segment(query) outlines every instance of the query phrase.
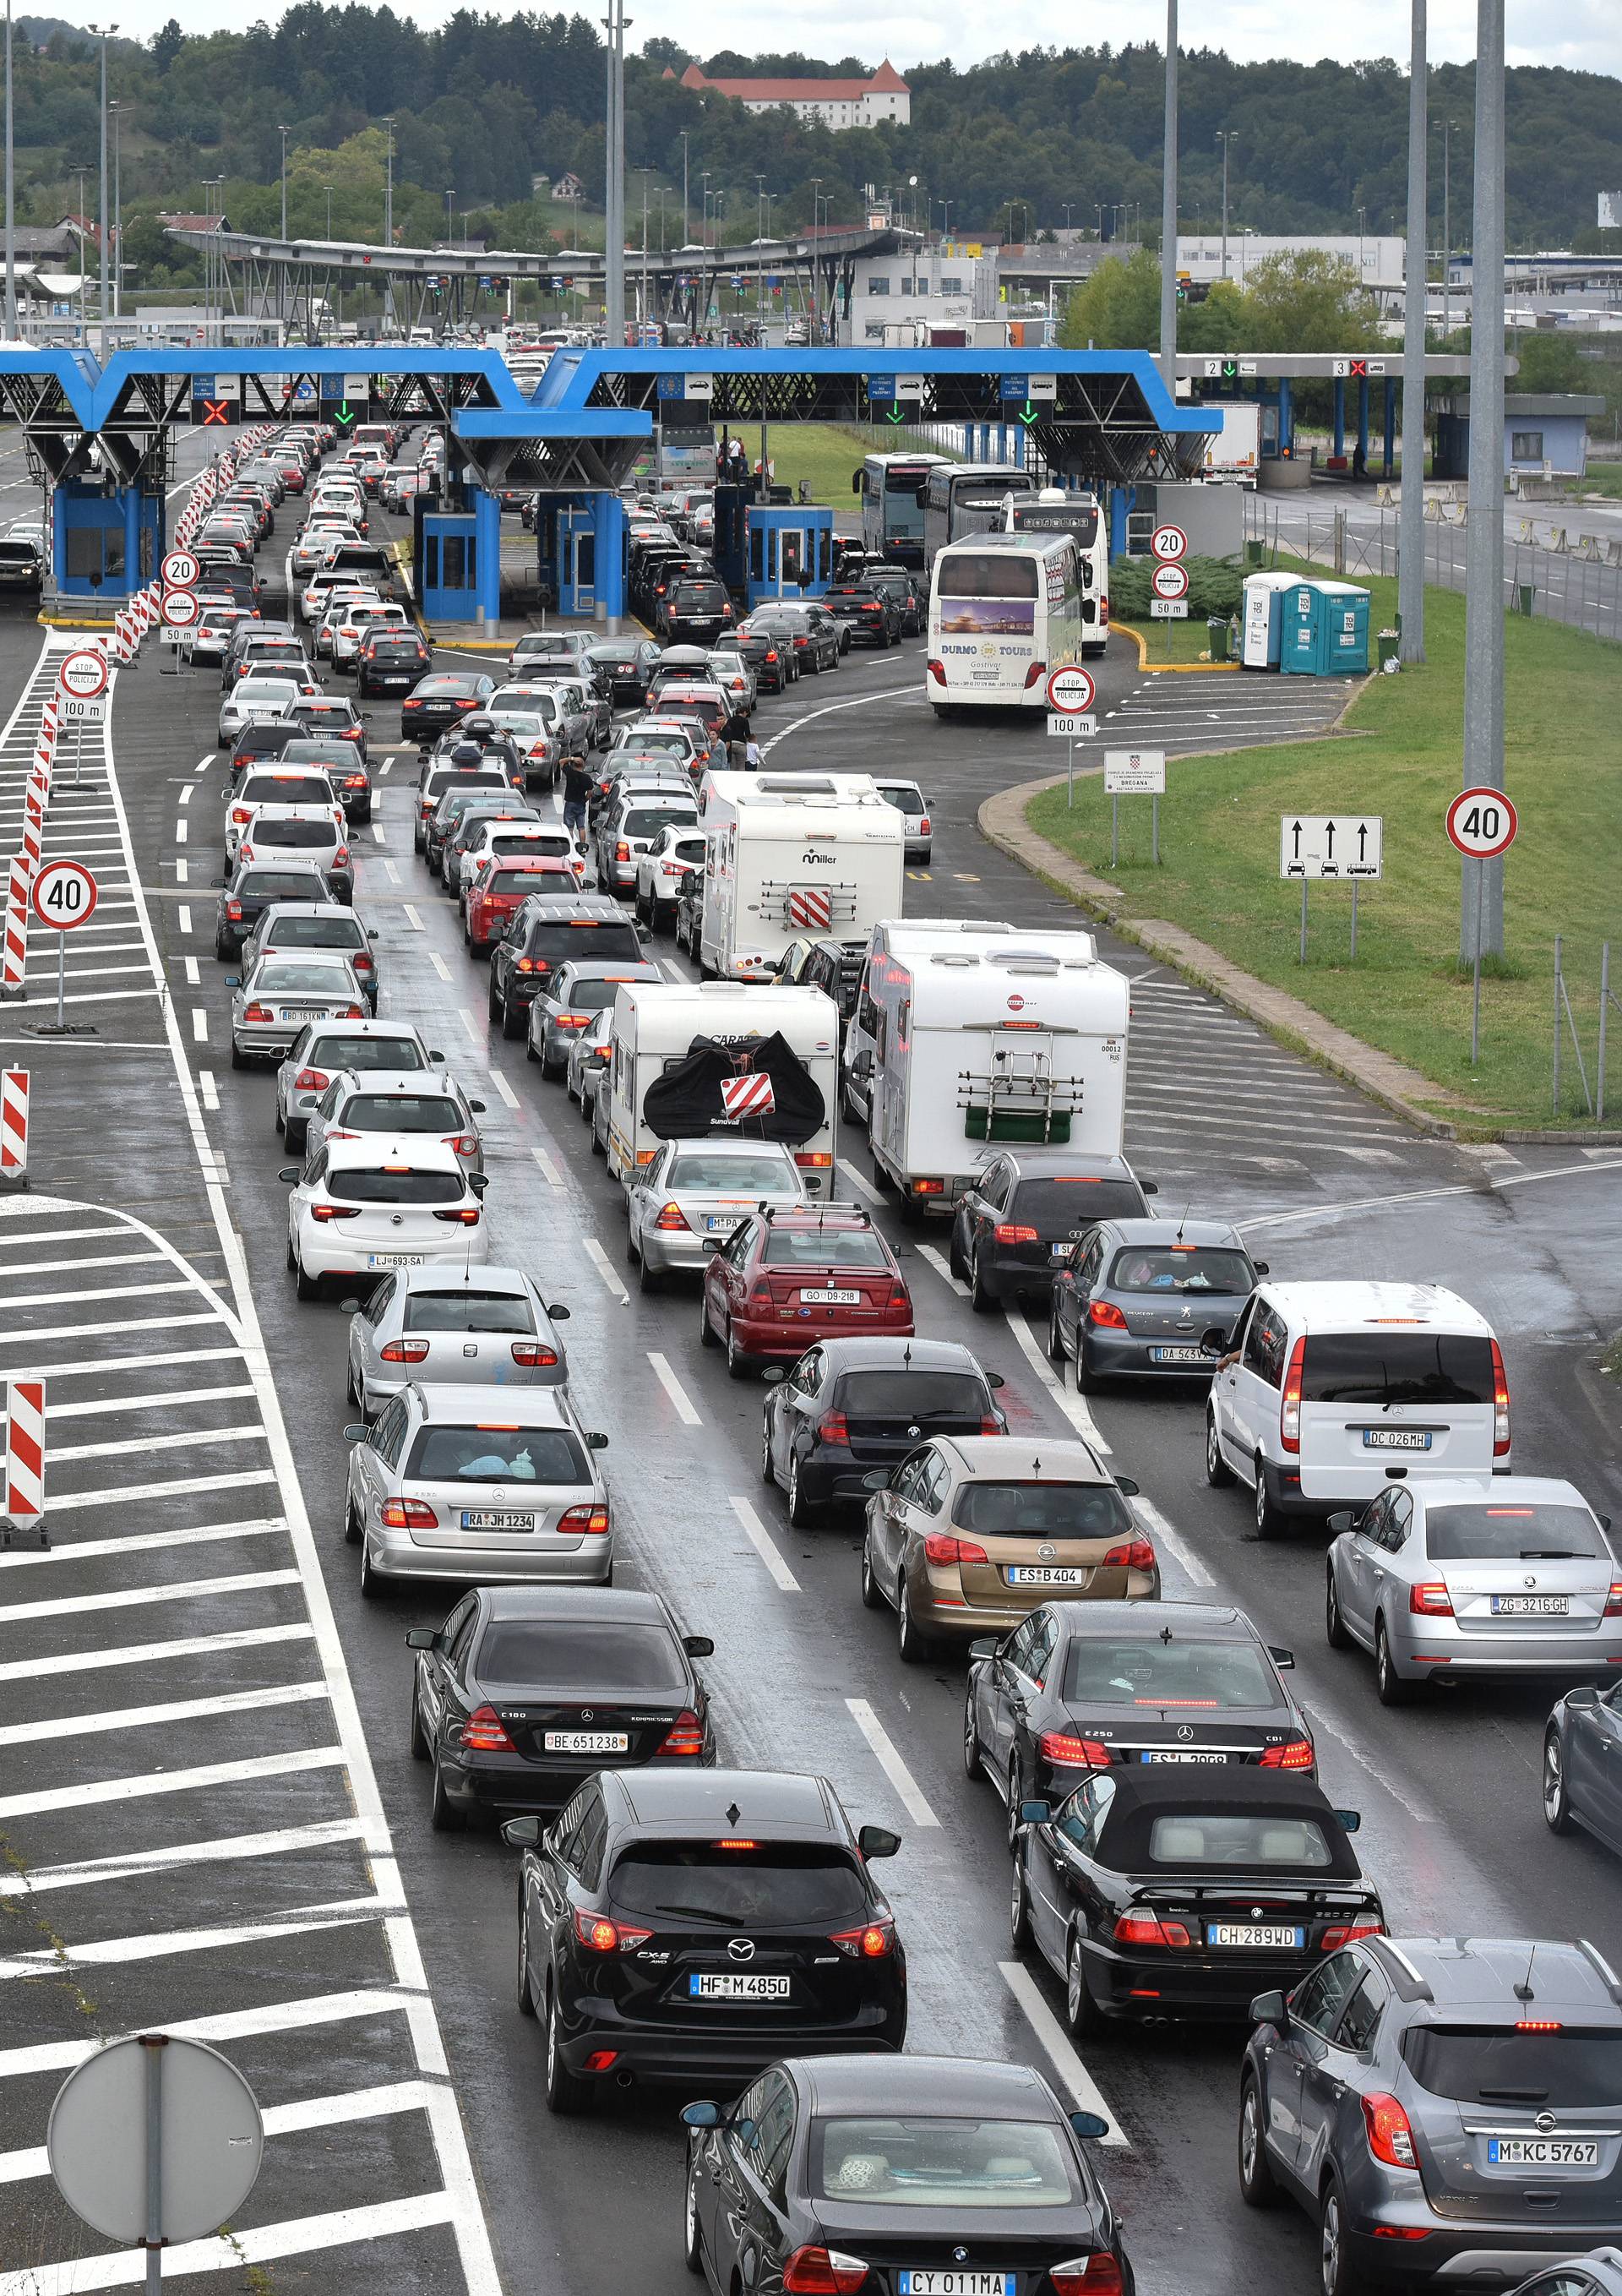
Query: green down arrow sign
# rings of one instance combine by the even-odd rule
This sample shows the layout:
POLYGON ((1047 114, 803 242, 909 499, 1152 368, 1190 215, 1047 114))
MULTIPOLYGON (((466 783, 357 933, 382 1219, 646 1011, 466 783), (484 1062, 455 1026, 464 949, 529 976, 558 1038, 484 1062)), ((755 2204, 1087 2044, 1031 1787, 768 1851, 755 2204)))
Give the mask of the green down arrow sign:
POLYGON ((905 418, 903 409, 898 406, 892 406, 885 418, 889 423, 898 425, 904 422, 905 418))
POLYGON ((335 421, 340 427, 347 427, 356 420, 356 415, 346 398, 340 404, 336 413, 335 421))
POLYGON ((1020 412, 1017 418, 1020 422, 1028 427, 1034 425, 1038 420, 1037 409, 1032 402, 1027 401, 1020 412))

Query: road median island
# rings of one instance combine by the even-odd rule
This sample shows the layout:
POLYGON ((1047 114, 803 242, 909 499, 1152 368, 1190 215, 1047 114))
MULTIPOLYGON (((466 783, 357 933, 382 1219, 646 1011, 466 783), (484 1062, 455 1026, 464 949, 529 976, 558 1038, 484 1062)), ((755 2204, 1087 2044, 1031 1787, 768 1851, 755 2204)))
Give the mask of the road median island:
MULTIPOLYGON (((1564 976, 1591 1088, 1595 1078, 1601 943, 1613 941, 1613 991, 1622 963, 1622 647, 1562 625, 1510 617, 1506 624, 1506 767, 1521 827, 1506 865, 1504 960, 1483 975, 1481 1065, 1470 1068, 1471 980, 1457 968, 1461 861, 1444 834, 1445 808, 1462 785, 1464 610, 1462 597, 1427 591, 1427 664, 1367 682, 1346 714, 1344 732, 1307 742, 1174 759, 1160 810, 1161 867, 1151 866, 1148 803, 1122 802, 1119 867, 1110 869, 1110 809, 1099 773, 1078 775, 1072 810, 1061 777, 1004 791, 981 808, 981 827, 991 840, 1187 976, 1208 985, 1276 1033, 1425 1127, 1487 1138, 1546 1131, 1593 1141, 1607 1136, 1587 1118, 1570 1035, 1563 1046, 1561 1111, 1551 1104, 1554 939, 1562 936, 1564 976), (1356 961, 1349 957, 1350 890, 1341 882, 1312 886, 1307 964, 1298 964, 1299 889, 1279 876, 1280 817, 1283 812, 1383 816, 1384 879, 1360 888, 1356 961)), ((1370 582, 1376 627, 1395 614, 1395 584, 1370 582)), ((1613 1057, 1607 1095, 1610 1112, 1622 1110, 1613 1057)))

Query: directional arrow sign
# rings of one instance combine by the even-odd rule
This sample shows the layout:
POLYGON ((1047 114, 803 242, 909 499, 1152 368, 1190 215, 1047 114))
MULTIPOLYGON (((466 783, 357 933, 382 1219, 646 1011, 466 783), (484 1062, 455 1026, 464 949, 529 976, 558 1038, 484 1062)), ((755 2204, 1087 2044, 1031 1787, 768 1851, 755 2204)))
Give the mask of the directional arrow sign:
POLYGON ((350 406, 348 400, 345 398, 335 411, 334 420, 339 428, 347 428, 354 423, 357 418, 356 411, 350 406))
POLYGON ((1039 418, 1038 410, 1035 406, 1028 402, 1020 411, 1017 418, 1023 425, 1029 426, 1034 425, 1039 418))
POLYGON ((1382 874, 1383 819, 1376 816, 1314 816, 1286 814, 1281 817, 1280 874, 1282 879, 1379 879, 1382 874))

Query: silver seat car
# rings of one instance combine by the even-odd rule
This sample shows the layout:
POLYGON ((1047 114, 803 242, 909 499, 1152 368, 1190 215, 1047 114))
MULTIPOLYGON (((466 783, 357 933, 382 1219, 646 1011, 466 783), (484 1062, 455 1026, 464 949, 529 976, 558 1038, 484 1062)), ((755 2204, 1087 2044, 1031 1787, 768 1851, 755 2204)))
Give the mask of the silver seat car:
POLYGON ((282 717, 286 705, 302 693, 318 691, 314 680, 291 676, 243 675, 224 695, 218 715, 217 734, 220 744, 228 748, 247 723, 282 717))
POLYGON ((486 1265, 464 1275, 436 1267, 407 1268, 384 1277, 366 1300, 352 1308, 347 1355, 348 1398, 372 1419, 410 1382, 522 1389, 566 1385, 568 1378, 567 1351, 553 1326, 570 1316, 567 1306, 545 1302, 532 1278, 520 1269, 486 1265))
POLYGON ((710 1253, 731 1236, 746 1215, 763 1204, 797 1204, 808 1201, 802 1177, 791 1152, 780 1144, 717 1138, 667 1141, 638 1175, 627 1196, 627 1254, 638 1267, 642 1289, 651 1290, 672 1270, 700 1271, 710 1253))
POLYGON ((313 861, 324 874, 336 897, 346 903, 354 897, 355 868, 341 806, 265 804, 256 806, 243 828, 236 856, 239 864, 265 859, 295 858, 313 861))
POLYGON ((350 906, 340 903, 285 902, 271 904, 261 914, 243 945, 243 972, 248 974, 261 956, 301 955, 314 950, 342 955, 351 965, 373 1013, 376 1011, 379 984, 377 965, 372 945, 377 930, 367 927, 350 906))
POLYGON ((233 991, 230 1020, 232 1067, 241 1069, 251 1059, 278 1058, 313 1020, 361 1020, 369 1011, 365 992, 347 958, 336 952, 313 951, 304 955, 274 955, 262 957, 249 974, 225 976, 225 985, 233 991))
POLYGON ((1326 1639, 1334 1649, 1360 1645, 1374 1656, 1376 1694, 1384 1704, 1404 1704, 1427 1679, 1457 1680, 1466 1675, 1606 1674, 1622 1663, 1622 1564, 1610 1544, 1609 1518, 1597 1516, 1573 1484, 1561 1479, 1509 1476, 1394 1479, 1362 1512, 1331 1514, 1325 1613, 1326 1639))
POLYGON ((475 1119, 487 1103, 469 1097, 443 1068, 430 1070, 338 1072, 307 1119, 307 1152, 312 1154, 324 1139, 377 1132, 394 1136, 425 1135, 454 1148, 465 1171, 483 1172, 482 1143, 475 1119))
POLYGON ((365 1018, 313 1024, 293 1041, 278 1071, 274 1125, 291 1152, 303 1148, 309 1114, 340 1070, 421 1070, 444 1060, 443 1052, 430 1049, 415 1023, 365 1018))
POLYGON ((528 1055, 539 1062, 544 1076, 555 1077, 563 1071, 573 1039, 597 1013, 614 1007, 620 987, 627 983, 659 982, 665 978, 657 965, 650 963, 616 963, 587 958, 561 965, 539 985, 528 1006, 528 1055))
POLYGON ((389 1401, 375 1423, 345 1429, 350 1447, 344 1514, 345 1538, 360 1547, 360 1590, 374 1597, 382 1580, 394 1578, 607 1584, 612 1580, 614 1540, 609 1496, 594 1458, 608 1439, 583 1429, 564 1389, 422 1384, 413 1382, 389 1401))

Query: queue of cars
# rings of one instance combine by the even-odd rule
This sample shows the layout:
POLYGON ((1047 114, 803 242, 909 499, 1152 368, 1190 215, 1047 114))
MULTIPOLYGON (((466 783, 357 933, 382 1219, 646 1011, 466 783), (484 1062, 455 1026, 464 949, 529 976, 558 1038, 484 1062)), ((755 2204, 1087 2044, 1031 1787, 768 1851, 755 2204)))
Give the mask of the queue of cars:
MULTIPOLYGON (((659 1597, 617 1583, 613 1498, 557 1332, 569 1311, 489 1254, 479 1107, 414 1023, 390 1019, 364 922, 325 843, 266 862, 266 832, 290 814, 342 837, 342 799, 259 797, 257 776, 310 770, 246 753, 219 941, 243 947, 242 1057, 276 1056, 275 1122, 290 1150, 288 1262, 302 1297, 337 1290, 348 1308, 349 1469, 341 1514, 367 1597, 413 1577, 464 1587, 441 1628, 414 1628, 409 1733, 438 1830, 493 1816, 519 1851, 517 2006, 543 2022, 547 2103, 568 2113, 633 2080, 690 2100, 682 2242, 688 2264, 729 2296, 741 2248, 785 2290, 881 2296, 1125 2296, 1132 2266, 1088 2145, 1106 2130, 1028 2068, 906 2057, 906 1941, 871 1868, 904 1844, 850 1820, 828 1781, 722 1766, 705 1666, 717 1653, 659 1597)), ((1346 2296, 1383 2276, 1503 2286, 1532 2263, 1622 2228, 1622 1987, 1591 1948, 1479 1946, 1391 1936, 1380 1884, 1357 1856, 1358 1817, 1323 1792, 1313 1726, 1285 1681, 1295 1661, 1230 1607, 1164 1601, 1156 1538, 1094 1446, 1011 1432, 995 1375, 967 1349, 922 1336, 903 1269, 877 1221, 824 1195, 782 1142, 676 1134, 627 1174, 627 1253, 643 1283, 690 1282, 700 1330, 739 1378, 764 1373, 760 1470, 799 1528, 862 1511, 855 1595, 892 1611, 903 1663, 967 1645, 963 1759, 1004 1797, 1012 1945, 1053 1969, 1072 2032, 1167 2019, 1249 2023, 1236 2115, 1241 2191, 1251 2205, 1292 2197, 1317 2223, 1324 2296, 1346 2296)), ((1380 1695, 1445 1664, 1600 1673, 1622 1655, 1622 1589, 1609 1529, 1572 1486, 1513 1472, 1505 1364, 1486 1319, 1436 1287, 1276 1283, 1228 1222, 1151 1217, 1152 1186, 1123 1164, 1012 1145, 988 1153, 953 1207, 950 1258, 978 1308, 1028 1302, 1080 1385, 1192 1377, 1209 1385, 1208 1480, 1252 1483, 1258 1537, 1330 1515, 1325 1635, 1371 1648, 1380 1695)), ((578 675, 580 648, 525 646, 511 680, 434 672, 401 709, 426 751, 414 805, 419 851, 462 907, 470 953, 488 953, 490 1016, 600 1111, 615 1006, 664 982, 645 949, 692 890, 705 715, 663 718, 695 681, 619 652, 602 674, 647 676, 659 716, 615 731, 585 850, 531 801, 529 761, 500 734, 502 693, 578 675)), ((1574 1689, 1549 1719, 1544 1814, 1622 1843, 1601 1782, 1617 1722, 1613 1693, 1574 1689)), ((813 935, 836 1036, 862 955, 813 935)))

